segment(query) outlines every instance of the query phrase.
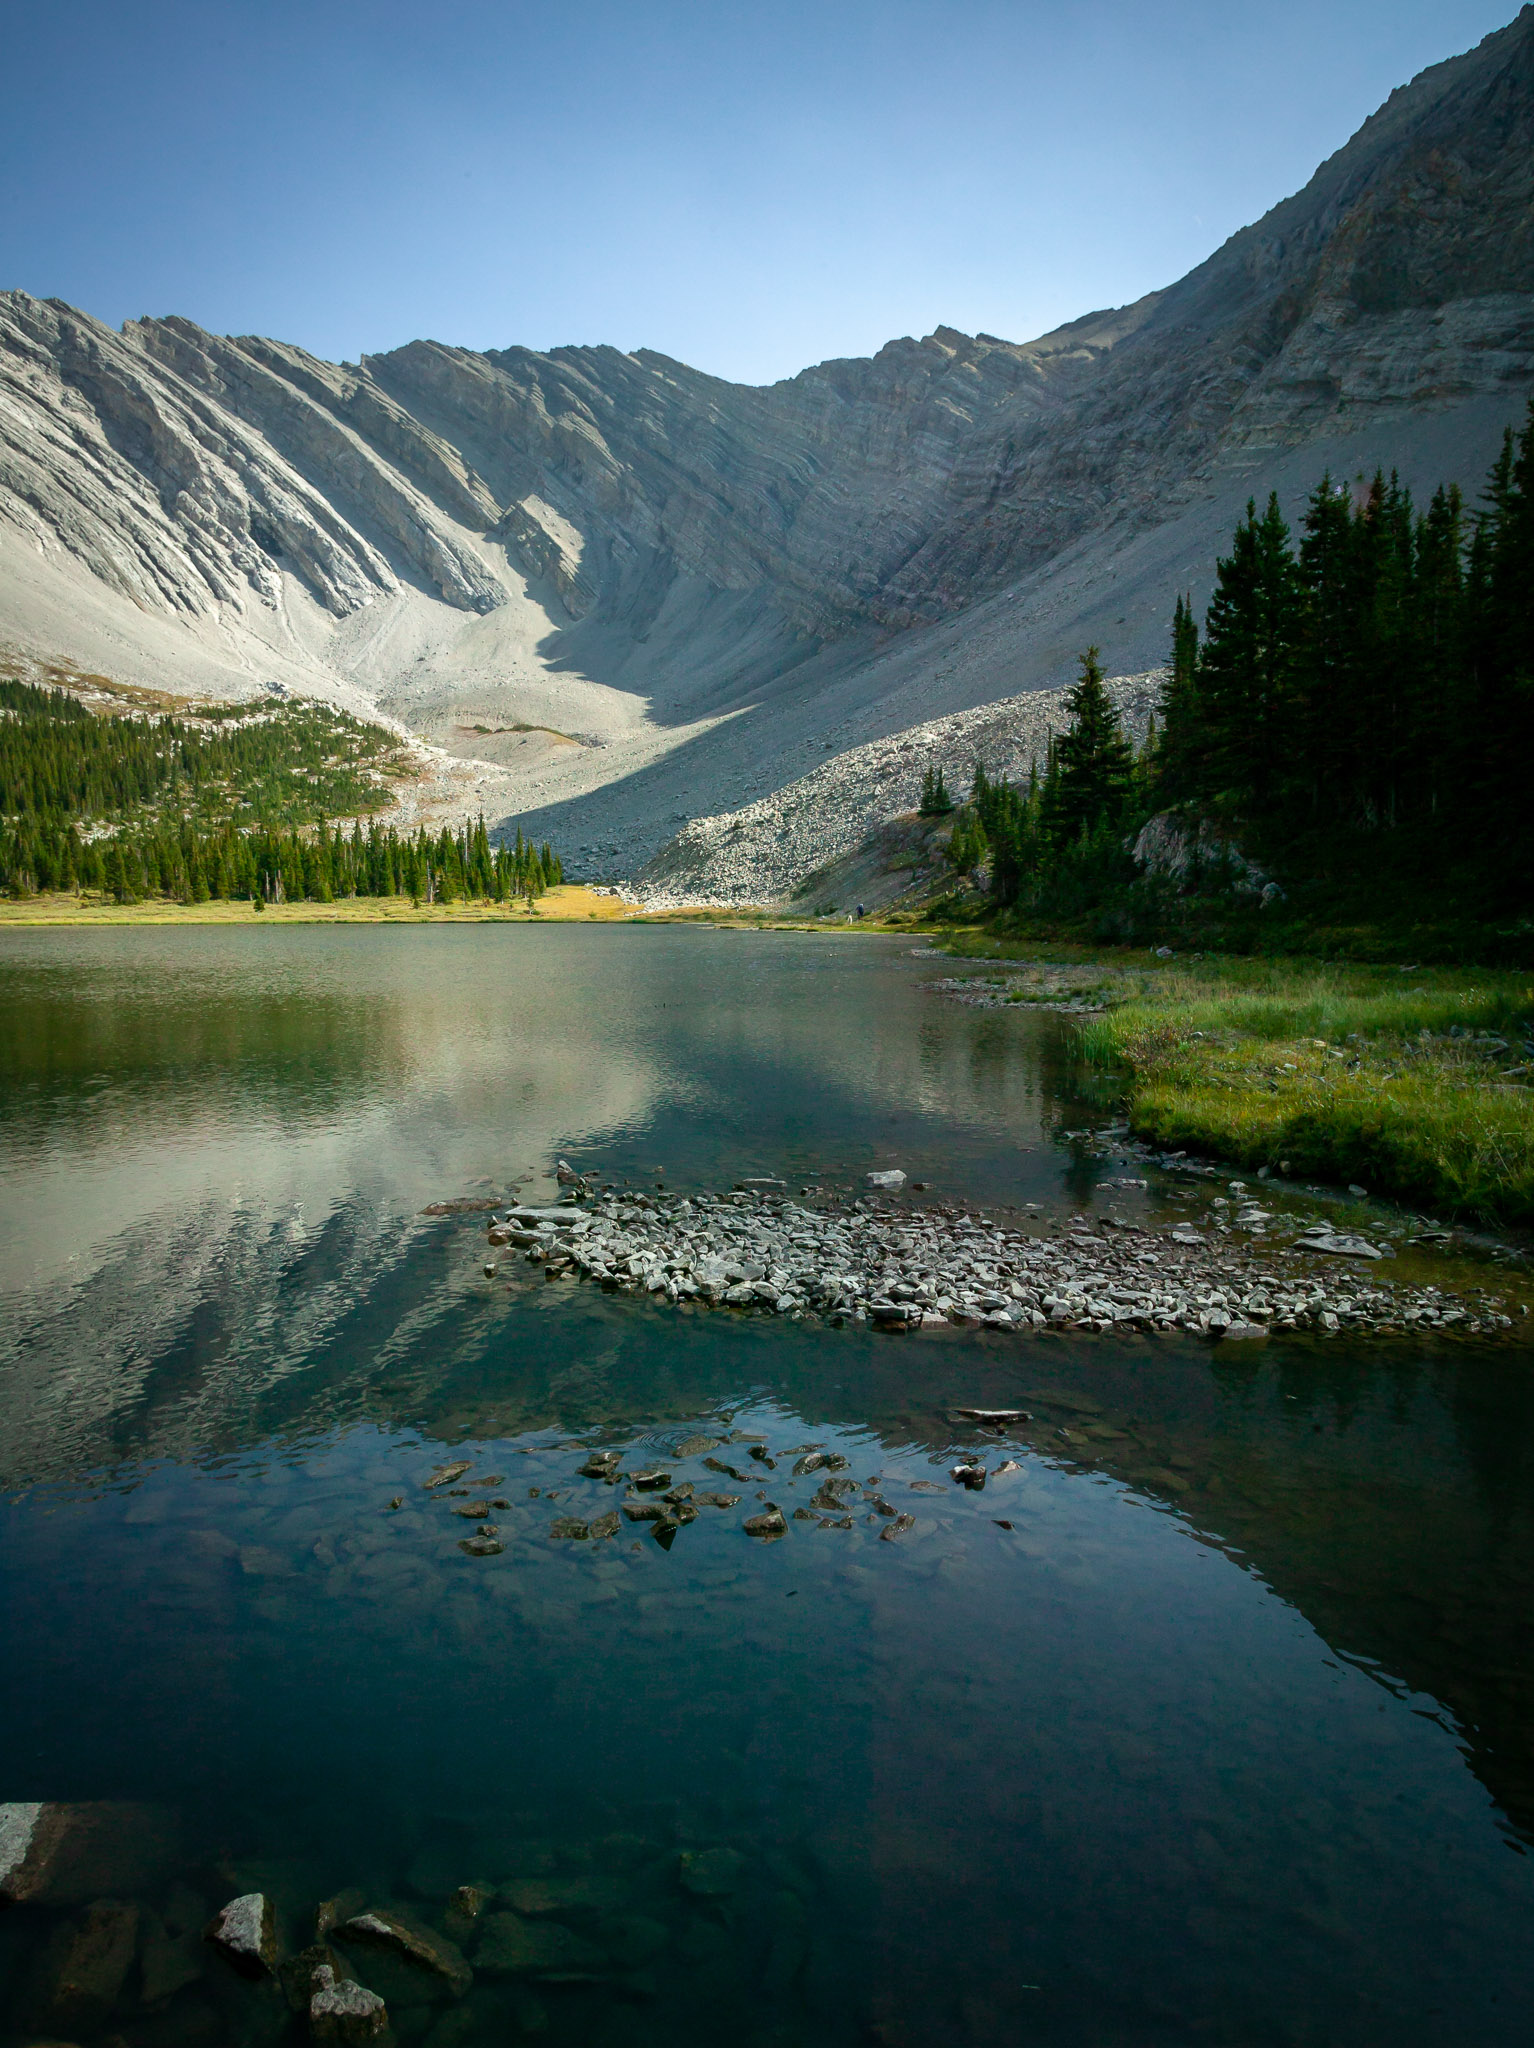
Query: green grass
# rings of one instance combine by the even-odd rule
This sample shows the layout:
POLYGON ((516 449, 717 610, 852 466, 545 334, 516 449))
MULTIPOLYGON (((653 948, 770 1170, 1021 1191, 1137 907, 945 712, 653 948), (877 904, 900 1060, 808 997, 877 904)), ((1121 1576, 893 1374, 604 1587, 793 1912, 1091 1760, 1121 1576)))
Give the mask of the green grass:
POLYGON ((1534 1034, 1534 985, 1528 975, 1469 970, 1397 970, 1249 960, 1148 964, 1142 955, 1105 967, 1098 980, 1110 1009, 1080 1029, 1081 1050, 1089 1064, 1124 1073, 1132 1129, 1163 1146, 1205 1149, 1248 1166, 1266 1165, 1290 1175, 1360 1182, 1373 1192, 1502 1223, 1534 1221, 1534 1059, 1520 1049, 1534 1034))

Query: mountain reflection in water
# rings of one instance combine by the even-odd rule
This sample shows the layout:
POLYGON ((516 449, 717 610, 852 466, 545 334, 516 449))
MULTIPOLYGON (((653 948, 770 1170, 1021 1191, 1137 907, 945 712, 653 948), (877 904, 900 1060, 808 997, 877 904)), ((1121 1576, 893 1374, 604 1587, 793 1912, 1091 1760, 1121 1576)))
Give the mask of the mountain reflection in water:
MULTIPOLYGON (((663 1306, 580 1287, 486 1280, 480 1220, 420 1214, 433 1201, 540 1187, 558 1153, 686 1188, 776 1169, 839 1180, 892 1161, 972 1202, 1091 1201, 1082 1166, 1050 1137, 1083 1121, 1059 1020, 941 1006, 919 989, 930 970, 886 942, 666 931, 70 934, 13 943, 0 1011, 5 1224, 0 1369, 0 1625, 12 1653, 0 1711, 1 1798, 150 1798, 178 1810, 188 1885, 210 1910, 238 1887, 268 1890, 300 1943, 317 1899, 348 1886, 432 1917, 459 1883, 596 1882, 613 1898, 566 1915, 590 1967, 571 1981, 480 1975, 451 2011, 388 1987, 402 2041, 665 2039, 729 2013, 741 2041, 1496 2041, 1518 2038, 1530 1988, 1534 1732, 1532 1396, 1516 1354, 1464 1344, 1286 1340, 1229 1356, 1180 1339, 877 1335, 663 1306), (577 1469, 596 1443, 741 1498, 656 1544, 640 1524, 605 1542, 550 1539, 558 1517, 595 1518, 622 1496, 577 1469), (499 1499, 500 1555, 466 1558, 458 1500, 421 1482, 454 1456, 499 1499), (792 1471, 808 1443, 848 1458, 851 1528, 808 1507, 825 1475, 792 1471), (785 1508, 788 1536, 755 1545, 738 1526, 763 1493, 785 1508), (956 1415, 972 1405, 1027 1408, 1030 1421, 988 1433, 956 1415), (948 1477, 957 1452, 983 1454, 992 1477, 975 1493, 948 1477), (917 1519, 895 1542, 877 1498, 917 1519)), ((152 2008, 127 1985, 108 2028, 134 2048, 281 2034, 286 2017, 238 2010, 211 1976, 152 2008)), ((30 2041, 46 1915, 0 1915, 0 2037, 30 2041)))

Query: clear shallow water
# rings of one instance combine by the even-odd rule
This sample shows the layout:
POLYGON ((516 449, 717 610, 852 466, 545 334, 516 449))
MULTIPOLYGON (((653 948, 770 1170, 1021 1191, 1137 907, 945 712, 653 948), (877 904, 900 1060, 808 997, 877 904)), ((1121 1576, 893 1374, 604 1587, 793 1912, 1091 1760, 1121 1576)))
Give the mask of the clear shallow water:
MULTIPOLYGON (((1082 1124, 1058 1019, 951 1007, 920 991, 931 968, 882 942, 728 931, 59 934, 8 941, 0 990, 0 1472, 1 1796, 164 1801, 179 1817, 176 1875, 208 1909, 257 1884, 277 1898, 292 1946, 308 1939, 316 1900, 345 1886, 434 1920, 457 1884, 579 1876, 588 1890, 565 1914, 592 1981, 478 1978, 461 2005, 378 1979, 406 2043, 661 2041, 702 2027, 744 2042, 1492 2042, 1525 2038, 1534 1949, 1532 1401, 1522 1354, 1461 1345, 1282 1342, 1231 1359, 1176 1340, 906 1338, 664 1308, 575 1286, 487 1282, 477 1220, 422 1218, 427 1203, 540 1186, 556 1154, 685 1188, 773 1170, 839 1181, 892 1162, 956 1199, 1160 1209, 1172 1190, 1092 1192, 1112 1172, 1055 1139, 1082 1124), (738 1527, 762 1490, 792 1513, 819 1483, 720 1444, 744 1485, 675 1455, 696 1434, 838 1450, 918 1527, 888 1544, 877 1516, 756 1545, 738 1527), (616 1501, 575 1469, 598 1442, 744 1497, 657 1545, 637 1529, 601 1545, 550 1541, 551 1518, 616 1501), (454 1455, 500 1499, 503 1555, 464 1557, 454 1506, 419 1483, 454 1455), (968 1403, 1030 1406, 1036 1420, 1004 1444, 952 1419, 968 1403), (682 1856, 721 1847, 740 1856, 724 1894, 689 1891, 682 1856), (947 1479, 957 1447, 1021 1465, 973 1495, 947 1479)), ((140 2048, 283 2039, 286 2011, 210 1967, 154 2010, 132 1972, 100 2033, 140 2048)), ((0 1915, 0 2007, 15 2041, 37 2039, 45 1914, 0 1915)))

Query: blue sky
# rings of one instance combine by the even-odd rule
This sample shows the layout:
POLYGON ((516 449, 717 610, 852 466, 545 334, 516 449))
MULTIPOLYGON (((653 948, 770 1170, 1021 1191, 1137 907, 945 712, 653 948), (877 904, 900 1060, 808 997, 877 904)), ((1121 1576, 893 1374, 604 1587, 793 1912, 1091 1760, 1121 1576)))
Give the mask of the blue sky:
POLYGON ((190 0, 0 0, 6 112, 0 128, 0 284, 64 298, 109 321, 177 311, 217 331, 271 333, 337 359, 427 336, 475 347, 597 342, 654 347, 720 375, 758 383, 942 323, 1021 339, 1171 281, 1304 180, 1400 82, 1513 18, 1516 0, 1293 0, 1263 8, 1238 0, 823 0, 815 4, 520 0, 301 0, 192 4, 190 0))

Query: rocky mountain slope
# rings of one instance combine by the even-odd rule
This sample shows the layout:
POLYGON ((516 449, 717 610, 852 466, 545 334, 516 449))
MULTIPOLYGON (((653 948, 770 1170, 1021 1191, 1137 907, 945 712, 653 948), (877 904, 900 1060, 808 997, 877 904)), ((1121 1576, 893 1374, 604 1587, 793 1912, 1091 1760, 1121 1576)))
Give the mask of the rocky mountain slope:
MULTIPOLYGON (((801 882, 858 848, 879 824, 916 810, 926 772, 940 769, 950 793, 960 802, 969 791, 977 761, 993 776, 1024 783, 1035 764, 1042 770, 1050 739, 1069 725, 1062 691, 1035 691, 937 719, 841 753, 774 793, 732 813, 692 820, 636 874, 632 885, 636 899, 652 910, 695 904, 770 904, 788 897, 801 882)), ((1127 733, 1140 743, 1158 702, 1164 670, 1107 683, 1127 733)))
POLYGON ((628 872, 684 821, 792 782, 816 755, 1065 678, 1089 638, 1121 672, 1160 660, 1172 593, 1200 587, 1246 493, 1276 487, 1294 504, 1325 461, 1347 475, 1385 461, 1419 485, 1450 475, 1472 485, 1534 380, 1534 8, 1505 29, 1403 87, 1307 185, 1170 289, 1023 344, 947 330, 890 343, 870 360, 827 362, 763 390, 732 385, 645 350, 470 351, 424 341, 351 365, 329 365, 278 341, 213 336, 178 318, 132 321, 119 334, 58 302, 0 297, 0 648, 156 685, 231 695, 277 683, 383 711, 453 754, 491 763, 500 809, 585 851, 591 871, 628 872))

